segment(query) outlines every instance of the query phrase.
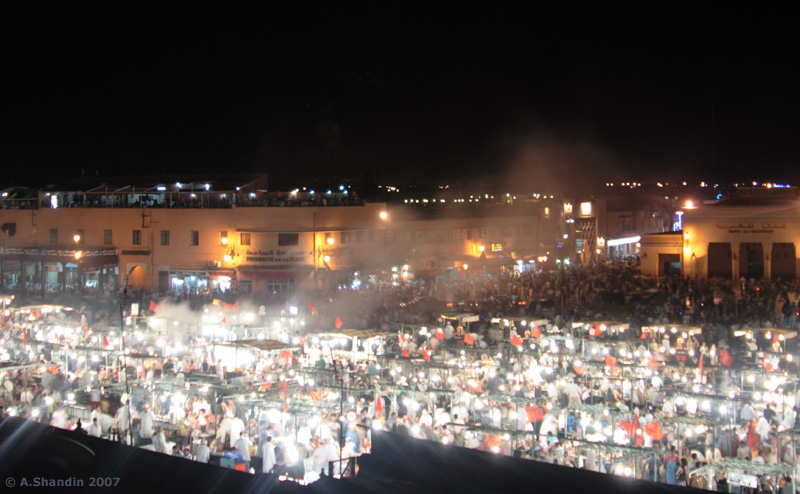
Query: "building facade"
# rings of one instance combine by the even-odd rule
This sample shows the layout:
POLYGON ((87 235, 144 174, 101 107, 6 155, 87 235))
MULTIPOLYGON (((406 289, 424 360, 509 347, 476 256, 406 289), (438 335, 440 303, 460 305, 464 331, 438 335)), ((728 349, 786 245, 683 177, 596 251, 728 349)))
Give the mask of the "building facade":
POLYGON ((668 273, 679 262, 681 276, 703 278, 720 277, 736 280, 741 278, 792 279, 800 275, 800 259, 797 254, 800 243, 800 201, 786 198, 738 198, 683 211, 683 230, 669 235, 648 235, 642 239, 642 273, 662 276, 668 273))
POLYGON ((543 224, 541 208, 528 207, 511 210, 484 208, 477 214, 455 209, 436 214, 406 206, 387 208, 386 203, 285 207, 242 206, 233 203, 217 207, 163 207, 153 207, 141 197, 124 208, 113 200, 90 204, 78 197, 67 207, 58 207, 57 201, 48 200, 52 195, 43 193, 34 207, 0 210, 0 221, 3 225, 0 248, 0 272, 5 289, 38 292, 71 288, 113 292, 126 285, 156 292, 203 290, 234 290, 245 293, 279 293, 337 285, 360 271, 367 273, 389 273, 392 266, 405 266, 405 271, 421 275, 466 274, 479 270, 528 265, 543 248, 543 224))

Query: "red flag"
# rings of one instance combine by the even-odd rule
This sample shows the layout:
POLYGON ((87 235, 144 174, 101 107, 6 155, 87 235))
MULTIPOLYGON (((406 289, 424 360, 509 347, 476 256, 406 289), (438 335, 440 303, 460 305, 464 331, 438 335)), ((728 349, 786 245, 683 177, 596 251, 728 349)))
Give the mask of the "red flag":
POLYGON ((464 343, 469 345, 473 345, 475 343, 474 339, 470 333, 465 333, 464 336, 464 343))
POLYGON ((25 329, 23 335, 23 342, 24 346, 28 346, 28 336, 27 329, 25 329))
POLYGON ((431 360, 431 356, 430 354, 431 352, 427 350, 423 350, 423 355, 427 361, 429 361, 431 360))
POLYGON ((630 438, 633 438, 634 432, 634 427, 632 423, 628 421, 621 421, 620 423, 620 427, 622 427, 626 432, 630 438))
POLYGON ((703 355, 701 354, 699 359, 698 368, 699 372, 702 373, 703 369, 703 355))
POLYGON ((284 413, 287 413, 289 410, 289 400, 288 398, 284 400, 284 413))
POLYGON ((651 356, 648 361, 648 367, 650 367, 652 369, 656 369, 659 367, 659 363, 658 362, 655 358, 654 356, 651 356))
POLYGON ((282 350, 281 353, 281 357, 285 359, 288 365, 293 365, 293 357, 292 353, 288 350, 282 350))
POLYGON ((410 356, 407 348, 404 348, 401 354, 401 357, 408 357, 410 356))
POLYGON ((376 397, 375 406, 375 416, 383 416, 384 410, 382 400, 383 399, 379 396, 376 397))
POLYGON ((106 337, 104 335, 102 340, 103 346, 104 348, 108 348, 110 345, 106 337))
POLYGON ((321 392, 318 390, 314 390, 310 392, 310 396, 312 400, 317 401, 321 401, 321 392))
POLYGON ((536 407, 525 407, 526 412, 528 420, 528 423, 540 421, 543 421, 543 415, 541 410, 538 406, 536 407))
POLYGON ((309 300, 308 305, 308 309, 315 312, 317 311, 317 309, 309 300))
POLYGON ((335 321, 335 325, 336 329, 341 329, 341 328, 343 324, 340 318, 338 317, 336 317, 335 321))
POLYGON ((655 441, 659 441, 663 437, 663 433, 662 429, 659 424, 659 423, 654 421, 644 426, 644 431, 655 441))
POLYGON ((271 387, 271 383, 268 382, 261 385, 261 386, 259 389, 260 392, 263 392, 269 390, 271 387))
POLYGON ((444 340, 445 338, 445 334, 441 327, 436 329, 435 337, 440 340, 444 340))
POLYGON ((290 310, 290 302, 287 300, 286 299, 285 306, 285 307, 287 311, 290 310))
POLYGON ((647 332, 643 330, 641 334, 641 335, 640 339, 643 340, 647 338, 647 332))
POLYGON ((728 352, 728 351, 723 349, 721 353, 720 361, 724 366, 729 367, 731 366, 733 362, 733 358, 731 356, 728 352))
POLYGON ((149 306, 149 310, 154 313, 158 312, 158 304, 153 301, 151 301, 149 306))
POLYGON ((39 310, 37 309, 36 308, 33 312, 34 317, 37 319, 39 318, 41 314, 39 310))
POLYGON ((584 368, 582 364, 582 362, 579 366, 577 363, 573 365, 573 369, 577 375, 582 376, 584 372, 584 368))
POLYGON ((490 435, 486 434, 484 440, 485 444, 487 448, 499 447, 502 441, 502 437, 499 435, 490 435))
POLYGON ((638 416, 635 416, 633 421, 634 439, 634 446, 641 446, 644 444, 644 440, 640 423, 638 416))
POLYGON ((226 325, 227 325, 227 322, 225 317, 223 317, 222 321, 221 319, 221 324, 226 325))
POLYGON ((513 336, 512 334, 511 344, 514 346, 522 346, 523 343, 521 338, 516 334, 514 334, 513 336))
POLYGON ((224 312, 238 312, 239 310, 239 302, 237 301, 233 304, 229 304, 225 302, 221 301, 220 302, 220 310, 224 312))
POLYGON ((541 335, 541 331, 537 325, 533 324, 531 327, 531 336, 538 339, 541 335))
POLYGON ((605 358, 605 362, 606 364, 607 365, 613 369, 615 368, 617 364, 617 360, 612 356, 610 354, 606 354, 605 358))
POLYGON ((769 360, 765 358, 763 362, 763 366, 764 368, 767 372, 771 372, 774 370, 772 365, 770 361, 769 360))

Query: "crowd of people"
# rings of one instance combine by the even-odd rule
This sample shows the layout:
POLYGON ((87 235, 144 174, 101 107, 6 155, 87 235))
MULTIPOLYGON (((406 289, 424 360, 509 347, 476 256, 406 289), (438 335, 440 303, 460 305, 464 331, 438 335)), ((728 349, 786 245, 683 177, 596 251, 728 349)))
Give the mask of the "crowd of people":
MULTIPOLYGON (((301 325, 286 325, 276 338, 286 346, 254 353, 252 358, 224 362, 199 323, 175 323, 179 330, 160 334, 141 329, 130 334, 125 346, 142 360, 122 366, 112 349, 122 347, 112 335, 99 329, 104 316, 62 312, 36 315, 11 311, 5 316, 2 340, 5 361, 42 363, 40 367, 4 371, 0 399, 9 413, 203 462, 213 461, 249 471, 281 474, 311 482, 321 472, 342 473, 342 460, 369 451, 372 430, 387 430, 453 445, 610 473, 711 489, 725 487, 727 468, 705 476, 703 468, 736 457, 756 464, 797 465, 793 431, 797 414, 794 381, 800 285, 796 280, 742 280, 656 279, 640 275, 635 260, 555 271, 480 275, 447 281, 362 285, 360 289, 306 294, 309 309, 301 325), (350 327, 373 328, 373 333, 360 339, 317 337, 333 330, 333 317, 355 321, 350 327), (113 362, 76 355, 88 346, 108 352, 113 362)), ((795 471, 763 483, 762 489, 790 486, 795 471)))

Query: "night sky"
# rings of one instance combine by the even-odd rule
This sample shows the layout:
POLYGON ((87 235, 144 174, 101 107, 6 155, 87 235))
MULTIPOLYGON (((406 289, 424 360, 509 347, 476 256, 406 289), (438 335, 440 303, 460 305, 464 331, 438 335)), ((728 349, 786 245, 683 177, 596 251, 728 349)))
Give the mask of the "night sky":
POLYGON ((330 14, 316 10, 274 11, 262 10, 220 11, 195 7, 137 7, 130 11, 76 11, 73 4, 42 12, 28 6, 4 7, 2 44, 5 130, 0 137, 4 182, 53 182, 80 174, 266 172, 276 186, 290 187, 310 177, 359 177, 367 171, 379 182, 454 181, 469 178, 528 187, 613 180, 792 180, 800 152, 800 71, 798 61, 797 11, 675 12, 670 9, 615 13, 569 9, 557 13, 541 9, 428 12, 401 5, 330 14))

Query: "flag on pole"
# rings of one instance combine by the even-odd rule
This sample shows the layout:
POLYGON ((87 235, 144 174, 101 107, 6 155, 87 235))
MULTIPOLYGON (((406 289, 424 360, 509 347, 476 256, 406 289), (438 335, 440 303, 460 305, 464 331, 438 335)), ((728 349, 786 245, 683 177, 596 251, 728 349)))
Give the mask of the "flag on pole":
POLYGON ((606 354, 605 359, 605 361, 606 365, 613 369, 615 368, 617 364, 617 360, 612 356, 610 354, 606 354))
POLYGON ((473 345, 475 342, 473 336, 469 333, 465 333, 464 336, 464 343, 469 345, 473 345))
POLYGON ((514 334, 513 336, 512 334, 511 344, 514 346, 518 346, 518 347, 522 346, 523 343, 521 338, 516 334, 514 334))
POLYGON ((309 300, 308 305, 308 309, 314 312, 318 311, 317 310, 317 309, 309 300))
POLYGON ((539 325, 534 324, 532 325, 531 326, 531 336, 532 336, 537 339, 541 337, 541 332, 538 326, 539 325))
POLYGON ((645 425, 644 424, 644 429, 645 433, 655 441, 659 441, 663 436, 663 431, 658 422, 654 421, 650 423, 645 425))
POLYGON ((731 366, 733 362, 733 358, 732 357, 729 353, 728 351, 723 349, 720 356, 720 360, 723 365, 727 367, 731 366))
POLYGON ((576 361, 573 365, 573 369, 578 376, 582 376, 584 372, 584 368, 582 363, 578 361, 576 361))
POLYGON ((410 356, 407 348, 404 348, 400 356, 403 357, 408 357, 410 356))
POLYGON ((342 325, 343 325, 342 320, 338 317, 336 317, 335 321, 335 325, 336 329, 341 329, 342 325))
POLYGON ((158 305, 156 302, 152 301, 150 303, 149 310, 154 313, 158 312, 158 305))
POLYGON ((382 397, 378 396, 376 397, 375 406, 375 415, 376 417, 381 416, 383 416, 384 410, 384 409, 382 401, 382 397))
POLYGON ((103 347, 106 348, 107 348, 111 346, 109 343, 109 342, 105 336, 103 336, 103 341, 102 339, 103 347))
POLYGON ((703 368, 703 355, 701 352, 698 365, 698 370, 700 374, 702 374, 703 368))
POLYGON ((223 317, 221 321, 221 324, 226 325, 227 325, 227 322, 225 317, 223 317))

